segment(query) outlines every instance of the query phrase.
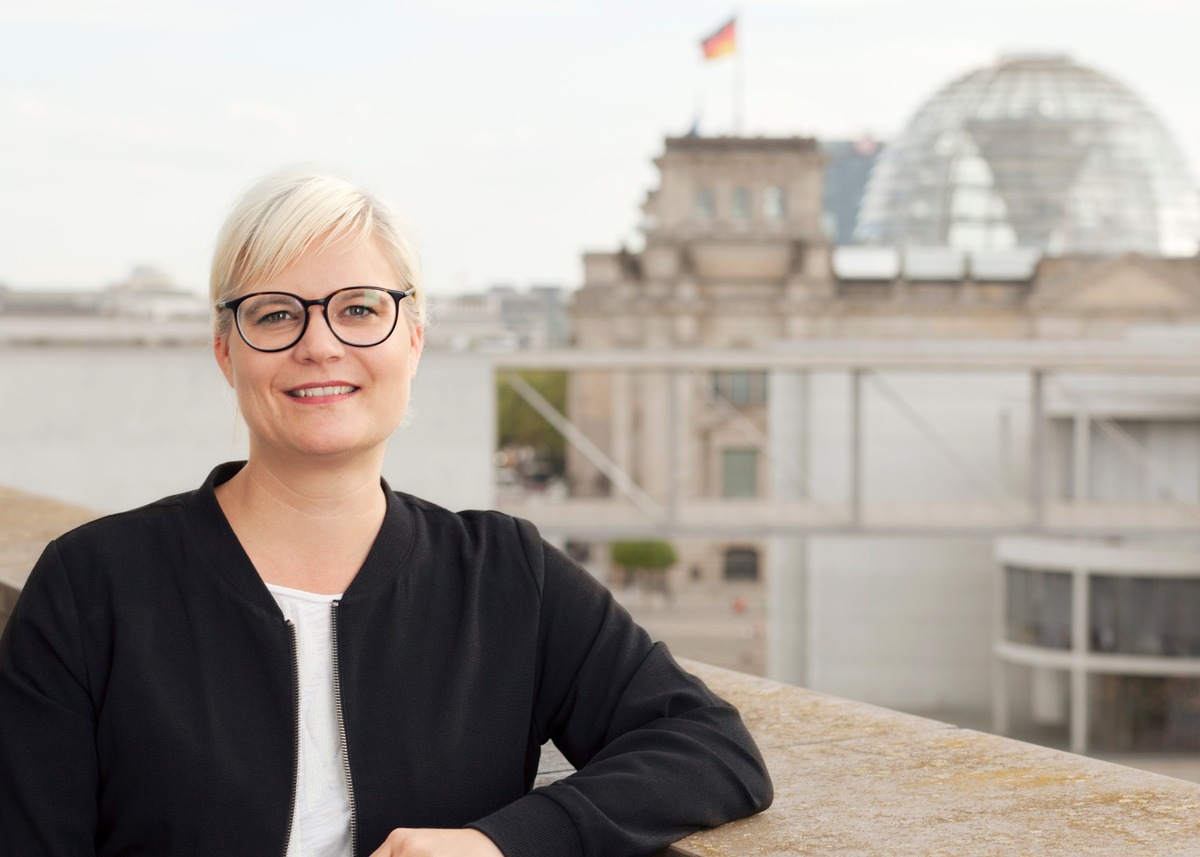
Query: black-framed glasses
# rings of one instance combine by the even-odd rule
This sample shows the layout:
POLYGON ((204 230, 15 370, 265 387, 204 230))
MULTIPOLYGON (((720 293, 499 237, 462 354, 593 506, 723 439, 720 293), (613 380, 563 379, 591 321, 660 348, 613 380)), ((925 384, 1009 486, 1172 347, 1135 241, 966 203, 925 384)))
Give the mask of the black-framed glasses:
POLYGON ((361 286, 352 286, 336 290, 322 299, 305 299, 287 292, 259 292, 216 303, 217 308, 233 312, 238 332, 247 345, 262 352, 276 352, 290 349, 302 339, 309 323, 311 306, 320 306, 326 321, 334 336, 344 344, 356 347, 369 347, 380 344, 390 337, 396 326, 399 315, 399 301, 414 294, 414 289, 398 290, 361 286))

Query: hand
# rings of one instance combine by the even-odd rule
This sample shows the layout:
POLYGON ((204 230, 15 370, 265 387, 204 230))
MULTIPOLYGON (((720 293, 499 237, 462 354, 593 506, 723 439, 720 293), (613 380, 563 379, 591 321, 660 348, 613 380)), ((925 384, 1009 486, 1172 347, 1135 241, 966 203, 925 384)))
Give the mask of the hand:
POLYGON ((393 830, 381 846, 370 857, 503 857, 502 853, 486 835, 474 829, 402 829, 393 830))

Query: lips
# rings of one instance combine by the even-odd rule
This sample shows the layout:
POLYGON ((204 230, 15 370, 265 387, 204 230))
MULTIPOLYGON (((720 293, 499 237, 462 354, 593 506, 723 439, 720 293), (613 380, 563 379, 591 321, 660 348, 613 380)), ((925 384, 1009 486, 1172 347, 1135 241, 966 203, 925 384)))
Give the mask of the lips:
POLYGON ((352 385, 339 384, 326 386, 308 386, 287 391, 287 395, 294 398, 315 398, 347 395, 360 388, 352 385))

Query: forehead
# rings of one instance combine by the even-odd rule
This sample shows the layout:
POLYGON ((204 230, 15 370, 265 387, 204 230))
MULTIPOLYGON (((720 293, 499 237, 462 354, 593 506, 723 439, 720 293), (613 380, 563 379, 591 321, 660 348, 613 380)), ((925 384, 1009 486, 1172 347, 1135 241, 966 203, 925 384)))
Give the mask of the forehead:
POLYGON ((351 286, 373 286, 390 289, 399 289, 397 279, 387 259, 373 240, 354 240, 344 237, 314 245, 277 275, 239 289, 238 294, 266 291, 286 291, 308 298, 320 298, 335 290, 351 286))

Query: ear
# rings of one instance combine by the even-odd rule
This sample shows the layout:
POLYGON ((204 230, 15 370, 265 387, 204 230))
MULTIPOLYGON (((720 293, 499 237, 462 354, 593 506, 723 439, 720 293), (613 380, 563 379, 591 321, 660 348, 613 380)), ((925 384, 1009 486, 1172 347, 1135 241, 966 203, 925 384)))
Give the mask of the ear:
POLYGON ((229 334, 214 336, 213 345, 213 350, 214 356, 224 375, 230 387, 234 387, 234 374, 232 361, 229 350, 229 334))
POLYGON ((424 331, 424 327, 410 328, 410 381, 416 375, 420 358, 423 351, 424 341, 423 337, 424 331))

